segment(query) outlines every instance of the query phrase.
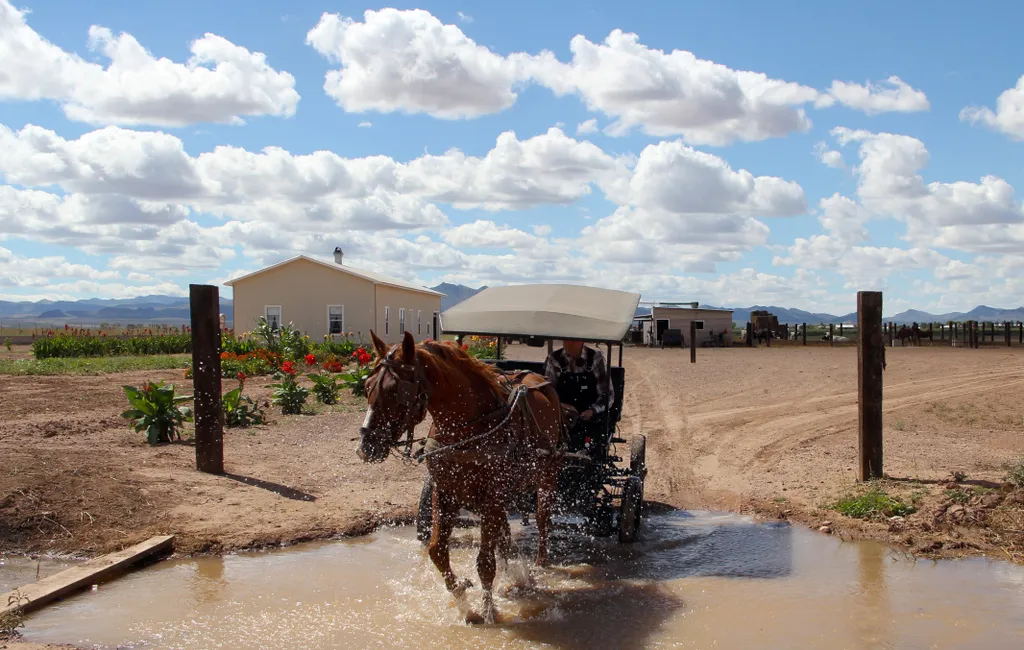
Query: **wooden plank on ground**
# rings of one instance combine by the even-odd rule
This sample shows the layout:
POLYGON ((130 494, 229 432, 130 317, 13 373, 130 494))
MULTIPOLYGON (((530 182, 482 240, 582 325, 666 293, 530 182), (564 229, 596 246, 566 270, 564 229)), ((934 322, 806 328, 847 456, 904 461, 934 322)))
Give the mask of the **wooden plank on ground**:
POLYGON ((30 600, 9 604, 9 598, 16 596, 15 591, 0 595, 0 615, 20 609, 24 613, 31 612, 53 601, 67 596, 85 587, 95 584, 144 559, 170 550, 174 539, 173 535, 154 537, 128 548, 93 559, 50 576, 38 582, 19 588, 20 594, 30 600))

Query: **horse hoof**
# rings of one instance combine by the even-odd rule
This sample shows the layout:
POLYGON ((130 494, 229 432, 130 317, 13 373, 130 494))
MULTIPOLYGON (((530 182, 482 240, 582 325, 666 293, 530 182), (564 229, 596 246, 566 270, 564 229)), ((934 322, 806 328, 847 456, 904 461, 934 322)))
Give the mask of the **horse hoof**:
POLYGON ((457 584, 451 591, 452 595, 458 598, 465 594, 466 591, 472 587, 472 583, 469 579, 465 579, 457 584))
POLYGON ((465 618, 465 622, 469 625, 480 625, 486 623, 485 617, 474 611, 471 610, 466 613, 465 618))

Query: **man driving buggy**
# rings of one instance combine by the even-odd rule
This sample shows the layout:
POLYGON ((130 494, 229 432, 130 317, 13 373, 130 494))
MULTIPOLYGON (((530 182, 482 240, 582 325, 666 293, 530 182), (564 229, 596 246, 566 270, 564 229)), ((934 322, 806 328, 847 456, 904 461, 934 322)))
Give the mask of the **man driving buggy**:
POLYGON ((606 360, 599 350, 585 346, 580 340, 564 340, 562 347, 548 355, 545 365, 545 377, 554 384, 562 404, 572 406, 578 414, 579 420, 570 432, 569 451, 596 450, 604 448, 609 433, 606 429, 608 413, 614 402, 614 389, 606 360), (597 441, 604 443, 595 450, 597 441))

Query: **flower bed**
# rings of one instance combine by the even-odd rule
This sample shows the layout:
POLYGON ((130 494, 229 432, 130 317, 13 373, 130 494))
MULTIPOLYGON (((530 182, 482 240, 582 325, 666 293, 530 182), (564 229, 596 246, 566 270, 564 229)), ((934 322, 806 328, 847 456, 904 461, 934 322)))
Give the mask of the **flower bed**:
POLYGON ((48 330, 40 337, 35 339, 32 344, 33 355, 37 359, 114 356, 143 356, 163 354, 178 354, 192 352, 190 328, 158 328, 156 332, 151 329, 113 334, 102 332, 93 333, 91 329, 72 328, 66 324, 63 330, 48 330))

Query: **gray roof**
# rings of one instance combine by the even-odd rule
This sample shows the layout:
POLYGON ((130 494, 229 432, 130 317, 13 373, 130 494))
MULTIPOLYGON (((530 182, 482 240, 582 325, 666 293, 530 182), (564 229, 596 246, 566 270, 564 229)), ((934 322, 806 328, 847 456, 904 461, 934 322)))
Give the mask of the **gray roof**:
POLYGON ((454 306, 441 315, 441 328, 444 333, 513 336, 535 336, 557 339, 577 339, 595 342, 617 342, 623 339, 632 323, 640 297, 637 293, 577 285, 557 284, 530 284, 491 287, 454 306))

